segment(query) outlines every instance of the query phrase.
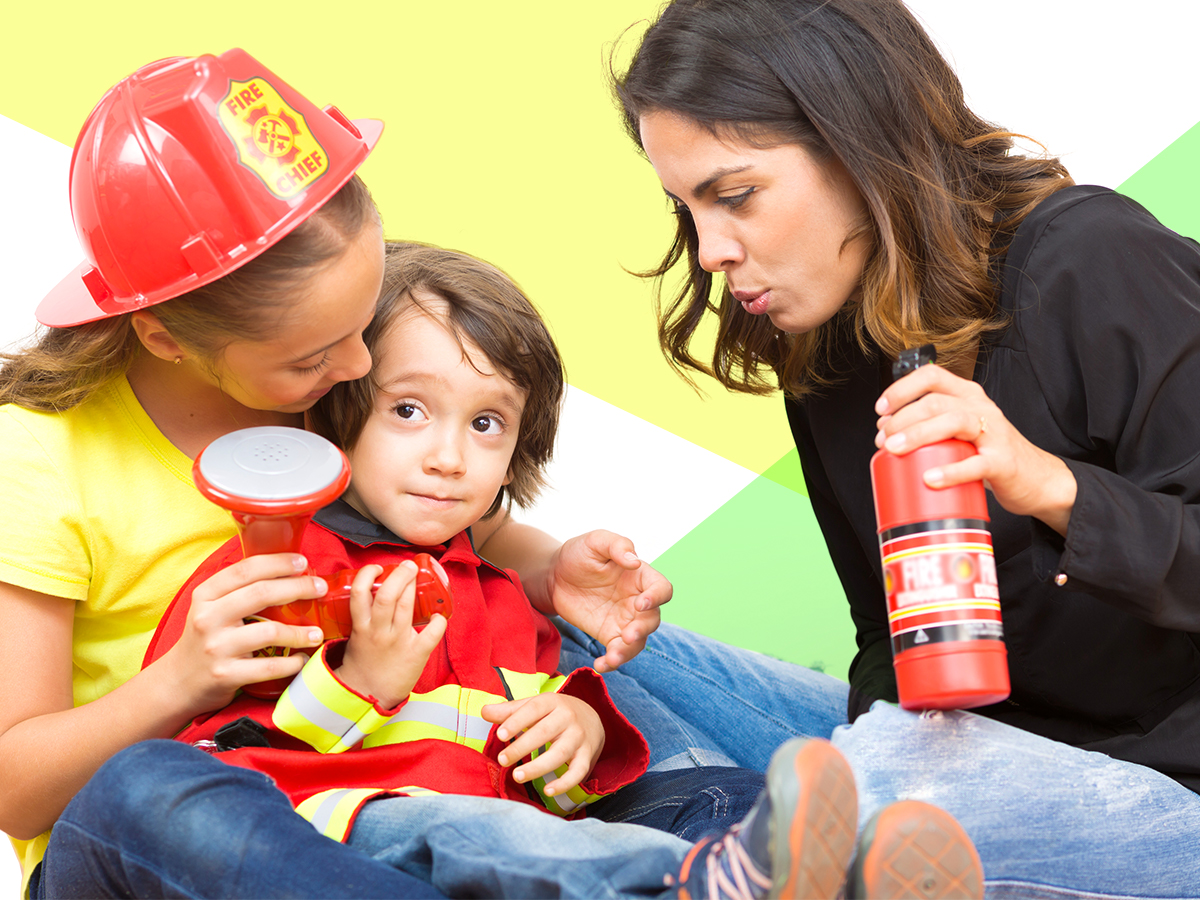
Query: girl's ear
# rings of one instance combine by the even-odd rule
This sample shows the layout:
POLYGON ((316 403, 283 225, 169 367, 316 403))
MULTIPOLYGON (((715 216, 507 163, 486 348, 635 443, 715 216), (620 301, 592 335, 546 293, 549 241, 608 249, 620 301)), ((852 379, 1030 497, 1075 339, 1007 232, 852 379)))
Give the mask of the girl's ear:
POLYGON ((178 362, 190 355, 175 340, 159 319, 153 312, 144 309, 136 311, 131 314, 132 325, 142 345, 153 355, 169 362, 178 362))

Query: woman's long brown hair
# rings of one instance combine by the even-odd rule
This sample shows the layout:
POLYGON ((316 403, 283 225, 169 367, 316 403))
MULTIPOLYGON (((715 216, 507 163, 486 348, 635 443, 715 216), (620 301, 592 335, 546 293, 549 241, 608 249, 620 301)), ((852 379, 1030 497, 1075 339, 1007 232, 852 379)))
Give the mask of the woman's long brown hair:
POLYGON ((1058 159, 1014 155, 1014 134, 983 121, 966 106, 960 81, 901 0, 674 0, 648 30, 627 70, 612 79, 630 137, 641 147, 639 122, 647 112, 666 111, 691 119, 720 137, 734 137, 762 147, 795 142, 821 160, 836 159, 846 168, 865 202, 870 218, 857 233, 872 243, 859 291, 833 319, 805 334, 781 334, 766 317, 748 316, 724 288, 714 300, 713 276, 699 266, 696 227, 686 211, 680 212, 675 240, 657 267, 642 274, 659 280, 659 339, 665 355, 685 376, 690 369, 712 375, 729 389, 762 395, 778 388, 797 398, 838 379, 837 344, 851 337, 869 354, 879 351, 892 358, 904 348, 933 342, 946 365, 968 358, 986 333, 1003 328, 990 267, 1022 220, 1043 198, 1073 182, 1058 159), (718 333, 710 364, 692 350, 698 327, 709 313, 718 317, 718 333), (673 299, 662 298, 662 279, 683 261, 687 280, 673 299))

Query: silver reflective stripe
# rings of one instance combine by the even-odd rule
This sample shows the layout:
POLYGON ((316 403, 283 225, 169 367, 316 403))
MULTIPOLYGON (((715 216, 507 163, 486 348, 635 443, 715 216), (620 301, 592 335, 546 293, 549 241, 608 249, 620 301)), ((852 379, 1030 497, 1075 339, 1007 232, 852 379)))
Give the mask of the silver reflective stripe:
POLYGON ((415 721, 444 728, 459 735, 459 722, 465 719, 465 738, 487 741, 492 724, 479 717, 467 715, 454 708, 444 704, 428 701, 416 701, 410 700, 398 713, 387 721, 384 725, 392 725, 404 721, 415 721))
POLYGON ((294 678, 289 687, 289 698, 299 714, 314 725, 333 735, 340 737, 354 729, 356 722, 326 707, 312 692, 302 677, 294 678))
POLYGON ((352 792, 350 788, 331 792, 320 804, 311 819, 311 823, 318 832, 324 834, 335 811, 339 802, 352 792))
POLYGON ((352 747, 361 741, 366 737, 366 733, 362 731, 358 728, 357 724, 353 724, 347 732, 342 736, 341 741, 344 746, 348 747, 352 747))

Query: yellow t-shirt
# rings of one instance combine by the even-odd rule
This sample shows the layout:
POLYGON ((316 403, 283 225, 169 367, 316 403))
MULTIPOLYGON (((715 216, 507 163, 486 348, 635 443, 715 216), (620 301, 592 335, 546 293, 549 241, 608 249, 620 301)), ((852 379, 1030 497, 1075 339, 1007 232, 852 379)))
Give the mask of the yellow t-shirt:
MULTIPOLYGON (((191 480, 191 460, 164 437, 139 403, 124 376, 99 390, 82 405, 62 413, 33 412, 9 404, 0 407, 0 458, 5 469, 6 514, 0 522, 0 581, 76 601, 73 640, 73 694, 76 707, 104 695, 138 672, 145 650, 162 614, 182 584, 206 557, 236 532, 230 515, 199 496, 191 480)), ((24 893, 29 875, 44 853, 48 832, 31 841, 12 840, 22 864, 24 893)))

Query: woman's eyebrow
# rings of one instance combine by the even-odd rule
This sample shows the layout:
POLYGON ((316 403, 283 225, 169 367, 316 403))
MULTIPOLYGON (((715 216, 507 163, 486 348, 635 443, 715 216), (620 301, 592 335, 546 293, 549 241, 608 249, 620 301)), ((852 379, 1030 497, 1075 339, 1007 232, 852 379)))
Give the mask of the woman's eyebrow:
POLYGON ((701 199, 706 192, 719 180, 728 175, 740 173, 752 168, 752 165, 746 165, 725 167, 714 171, 709 177, 692 188, 692 194, 695 199, 701 199))

